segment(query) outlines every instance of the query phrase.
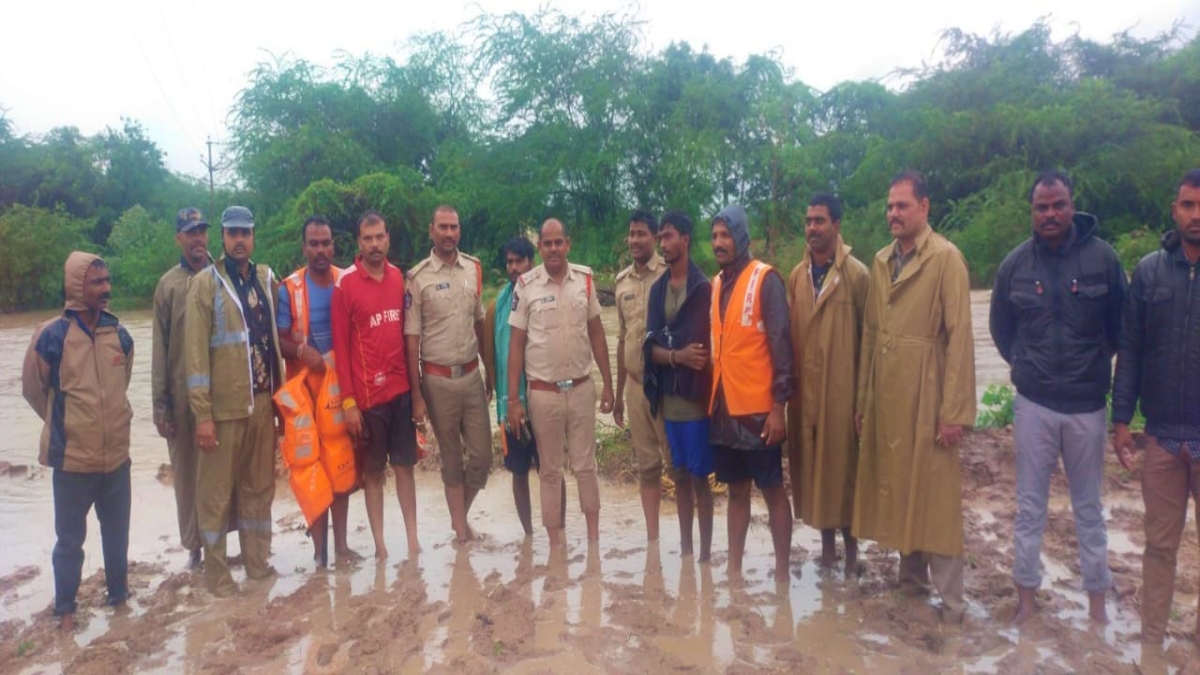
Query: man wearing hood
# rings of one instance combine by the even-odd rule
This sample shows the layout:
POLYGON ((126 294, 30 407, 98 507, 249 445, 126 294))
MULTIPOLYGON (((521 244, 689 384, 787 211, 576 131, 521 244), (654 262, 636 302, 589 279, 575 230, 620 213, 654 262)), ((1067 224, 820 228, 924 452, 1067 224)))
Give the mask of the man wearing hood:
POLYGON ((154 295, 154 316, 152 338, 152 367, 151 376, 154 422, 159 434, 167 441, 172 473, 181 543, 189 553, 189 568, 194 570, 200 568, 202 547, 197 523, 196 494, 198 455, 194 435, 194 421, 189 407, 184 349, 184 325, 188 285, 193 277, 211 263, 208 247, 208 223, 199 210, 188 206, 177 213, 175 240, 181 252, 180 262, 160 277, 154 295))
POLYGON ((1017 624, 1025 621, 1035 612, 1035 594, 1043 579, 1040 554, 1052 474, 1061 460, 1069 483, 1085 589, 1089 595, 1089 614, 1094 622, 1106 623, 1105 595, 1112 583, 1107 561, 1107 538, 1101 499, 1105 449, 1107 444, 1106 399, 1121 326, 1121 313, 1127 284, 1125 274, 1113 248, 1095 236, 1097 218, 1074 210, 1072 180, 1060 171, 1046 171, 1036 178, 1029 192, 1033 234, 1007 256, 998 269, 991 301, 990 330, 1000 355, 1010 364, 1017 395, 1014 405, 1014 440, 1016 459, 1018 510, 1014 527, 1014 580, 1018 593, 1017 624))
POLYGON ((272 395, 283 382, 284 367, 275 320, 275 302, 279 286, 270 268, 250 260, 254 249, 254 221, 249 208, 231 205, 222 214, 223 257, 193 278, 188 291, 185 336, 189 404, 196 423, 195 439, 200 452, 197 492, 198 524, 203 545, 207 586, 214 595, 227 596, 236 591, 226 557, 225 539, 231 510, 236 507, 239 540, 248 578, 258 580, 276 574, 268 562, 272 533, 271 507, 275 488, 274 462, 276 443, 272 395))
POLYGON ((746 211, 739 205, 731 205, 719 213, 712 222, 711 239, 714 255, 722 270, 712 281, 711 319, 712 391, 710 406, 710 433, 717 479, 729 485, 727 520, 730 576, 739 578, 750 519, 751 481, 760 488, 767 504, 775 558, 775 578, 777 585, 788 583, 792 517, 782 472, 782 446, 785 436, 785 405, 795 391, 786 289, 780 276, 772 267, 752 257, 746 211))
MULTIPOLYGON (((1190 170, 1179 183, 1171 211, 1178 228, 1162 237, 1162 248, 1144 257, 1135 268, 1126 301, 1114 383, 1112 413, 1116 449, 1122 465, 1130 472, 1134 443, 1128 427, 1139 404, 1146 421, 1142 481, 1145 510, 1145 548, 1143 557, 1142 640, 1147 647, 1161 648, 1171 614, 1178 551, 1185 525, 1189 493, 1200 512, 1200 403, 1196 402, 1200 386, 1200 177, 1200 169, 1190 170)), ((1200 622, 1194 629, 1194 640, 1200 646, 1200 622)))
POLYGON ((659 244, 668 271, 657 279, 650 288, 642 357, 646 366, 642 387, 651 419, 663 419, 671 455, 671 469, 676 488, 676 498, 681 537, 681 557, 693 555, 693 514, 699 522, 700 546, 699 562, 710 560, 713 523, 713 501, 708 478, 714 468, 707 405, 711 387, 711 354, 708 347, 711 337, 711 285, 701 269, 689 258, 693 224, 687 214, 672 210, 663 216, 658 235, 659 244))
POLYGON ((77 591, 81 581, 88 513, 94 505, 100 525, 108 605, 122 605, 127 599, 127 558, 131 508, 130 457, 129 451, 132 411, 127 395, 133 360, 133 339, 115 316, 107 311, 111 291, 108 267, 98 256, 77 251, 70 254, 64 268, 65 304, 63 314, 40 325, 32 338, 23 363, 22 388, 25 399, 44 422, 38 462, 53 469, 56 542, 52 555, 55 583, 54 615, 60 617, 60 628, 73 630, 77 591))
POLYGON ((850 531, 853 505, 858 446, 854 423, 860 342, 869 278, 867 267, 853 256, 840 235, 842 208, 839 199, 831 194, 817 194, 810 200, 806 213, 805 230, 807 245, 802 261, 792 270, 788 283, 794 359, 798 382, 797 392, 788 405, 789 464, 795 517, 822 532, 821 568, 831 568, 835 563, 837 531, 841 531, 845 546, 845 576, 857 573, 857 543, 850 531))
POLYGON ((865 311, 855 418, 860 440, 852 529, 853 537, 876 540, 881 548, 900 551, 900 588, 918 594, 927 593, 931 579, 943 602, 943 618, 959 623, 966 613, 963 597, 963 537, 961 480, 957 445, 976 418, 974 351, 967 266, 959 250, 929 226, 929 191, 923 174, 907 170, 896 176, 889 187, 886 215, 894 242, 879 250, 873 261, 865 311))

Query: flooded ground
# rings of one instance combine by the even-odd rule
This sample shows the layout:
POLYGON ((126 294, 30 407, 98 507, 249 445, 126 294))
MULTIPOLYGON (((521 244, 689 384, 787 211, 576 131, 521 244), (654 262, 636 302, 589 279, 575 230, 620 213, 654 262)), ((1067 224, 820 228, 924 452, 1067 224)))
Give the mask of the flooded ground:
MULTIPOLYGON (((50 473, 35 466, 38 426, 20 396, 19 365, 37 316, 0 317, 0 626, 0 673, 345 673, 610 673, 643 672, 726 673, 1074 673, 1197 672, 1197 654, 1188 639, 1195 625, 1200 557, 1192 521, 1185 536, 1170 640, 1163 661, 1143 656, 1138 645, 1137 591, 1140 584, 1141 506, 1139 479, 1108 466, 1107 496, 1115 590, 1109 602, 1113 623, 1102 629, 1088 627, 1065 482, 1056 476, 1044 550, 1047 572, 1040 615, 1019 633, 1007 625, 1016 603, 1009 575, 1014 499, 1011 435, 1004 431, 973 434, 962 450, 966 517, 968 622, 964 627, 941 627, 930 599, 901 597, 896 591, 896 555, 867 545, 858 581, 819 572, 814 563, 820 548, 818 533, 797 525, 790 583, 778 587, 772 578, 771 545, 761 502, 755 501, 744 587, 731 586, 725 575, 724 503, 718 501, 712 565, 680 558, 673 502, 664 503, 661 543, 647 547, 636 486, 604 483, 600 546, 589 550, 577 508, 568 515, 569 550, 563 558, 549 556, 543 531, 526 540, 514 515, 508 474, 497 470, 473 508, 472 522, 485 538, 466 547, 453 546, 440 480, 435 471, 417 473, 422 553, 406 555, 399 509, 389 496, 385 521, 393 560, 316 572, 300 514, 284 481, 277 488, 273 561, 280 577, 268 582, 243 581, 239 596, 218 601, 204 592, 201 578, 183 571, 185 553, 178 547, 172 490, 157 479, 167 451, 151 425, 149 390, 149 317, 135 312, 124 317, 139 347, 133 385, 134 506, 130 549, 132 598, 126 610, 105 609, 98 527, 91 521, 76 634, 60 636, 48 611, 54 591, 49 557, 54 542, 50 473)), ((974 297, 980 388, 1008 379, 986 333, 986 293, 974 297)), ((373 551, 360 496, 351 499, 350 545, 365 555, 373 551)))

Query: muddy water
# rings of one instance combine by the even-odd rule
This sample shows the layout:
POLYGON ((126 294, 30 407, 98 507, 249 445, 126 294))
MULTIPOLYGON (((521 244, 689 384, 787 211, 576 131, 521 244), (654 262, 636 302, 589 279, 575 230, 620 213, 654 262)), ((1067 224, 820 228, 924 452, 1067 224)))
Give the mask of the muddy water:
MULTIPOLYGON (((151 425, 149 390, 149 315, 132 313, 123 317, 139 348, 130 396, 135 410, 132 451, 134 502, 130 550, 134 595, 126 612, 100 607, 101 561, 97 524, 90 521, 78 633, 62 639, 47 627, 53 584, 49 561, 54 539, 50 473, 35 467, 0 479, 0 673, 19 672, 404 672, 769 672, 1005 672, 1086 670, 1089 660, 1065 647, 1081 634, 1123 666, 1139 658, 1128 637, 1137 633, 1136 618, 1123 611, 1105 632, 1084 634, 1081 593, 1067 557, 1048 561, 1048 586, 1056 586, 1048 614, 1056 623, 1038 639, 1023 638, 995 618, 978 585, 968 588, 974 631, 939 627, 928 602, 896 599, 886 585, 895 557, 869 546, 862 554, 865 573, 859 584, 819 573, 812 560, 820 552, 819 535, 799 526, 793 540, 794 576, 786 586, 771 580, 771 543, 760 501, 755 503, 745 562, 746 586, 732 586, 724 572, 724 504, 717 507, 712 566, 680 558, 673 502, 663 502, 662 543, 647 547, 636 487, 604 484, 601 545, 591 550, 582 539, 583 521, 575 508, 568 515, 569 552, 563 558, 549 556, 543 532, 526 540, 513 513, 508 473, 496 471, 472 512, 473 525, 485 538, 464 548, 453 546, 439 477, 435 472, 417 473, 422 553, 407 554, 396 499, 385 501, 390 561, 315 572, 299 512, 284 482, 277 489, 273 562, 281 575, 271 582, 244 582, 240 596, 216 601, 203 592, 200 579, 182 572, 184 552, 178 547, 172 490, 156 479, 167 450, 151 425)), ((0 461, 24 467, 35 463, 38 426, 20 396, 20 362, 37 316, 0 317, 0 461)), ((982 546, 967 581, 1003 570, 1010 516, 983 499, 968 500, 971 546, 982 546)), ((986 335, 986 293, 974 297, 980 389, 1008 378, 986 335)), ((360 497, 353 497, 350 518, 350 545, 365 555, 373 550, 360 497)), ((606 309, 605 322, 613 335, 616 317, 606 309)))

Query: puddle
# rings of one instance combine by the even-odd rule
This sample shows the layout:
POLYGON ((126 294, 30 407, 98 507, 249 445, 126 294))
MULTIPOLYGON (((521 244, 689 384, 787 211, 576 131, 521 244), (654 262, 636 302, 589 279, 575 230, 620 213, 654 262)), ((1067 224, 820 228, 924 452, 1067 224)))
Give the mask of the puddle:
MULTIPOLYGON (((767 574, 774 566, 762 502, 756 496, 745 561, 747 584, 733 589, 725 576, 725 503, 717 501, 713 565, 680 558, 674 503, 666 499, 662 509, 662 542, 646 545, 637 486, 603 484, 600 547, 589 551, 578 508, 569 509, 567 556, 550 556, 543 531, 526 540, 512 508, 509 474, 495 471, 472 511, 472 523, 485 538, 466 547, 454 547, 438 473, 417 472, 421 554, 404 554, 403 524, 391 488, 386 488, 386 535, 393 558, 385 563, 316 572, 309 540, 296 527, 299 512, 284 482, 277 487, 273 560, 279 578, 265 583, 244 582, 238 597, 215 601, 202 588, 201 579, 183 572, 185 554, 177 545, 173 492, 156 478, 168 456, 149 419, 149 315, 135 312, 122 316, 140 348, 130 392, 135 414, 132 436, 134 500, 130 548, 134 598, 123 615, 97 605, 103 589, 98 525, 92 517, 85 552, 80 628, 72 639, 59 639, 45 615, 54 591, 49 563, 53 540, 50 473, 38 468, 0 483, 0 673, 206 672, 289 673, 393 672, 428 673, 790 672, 839 673, 1020 672, 1043 667, 1049 672, 1130 672, 1139 658, 1137 613, 1114 600, 1115 622, 1102 632, 1089 629, 1084 618, 1086 600, 1066 555, 1046 558, 1048 606, 1040 629, 1018 632, 1006 624, 1011 605, 1010 538, 1011 477, 998 468, 991 483, 974 486, 969 502, 968 556, 976 563, 967 573, 970 620, 965 629, 937 623, 935 601, 899 599, 894 590, 896 555, 863 543, 863 576, 855 581, 819 571, 820 533, 798 525, 793 538, 794 575, 782 594, 767 574), (42 571, 28 578, 16 574, 27 565, 42 571), (31 645, 23 656, 9 657, 24 643, 31 645)), ((0 317, 0 462, 34 465, 39 428, 20 396, 20 363, 34 323, 45 314, 0 317)), ((980 389, 1007 378, 1007 370, 995 355, 986 331, 987 293, 974 293, 980 389)), ((364 555, 373 551, 361 497, 351 498, 349 544, 364 555)), ((1127 531, 1111 527, 1112 550, 1123 555, 1141 554, 1127 531)), ((1172 626, 1185 631, 1196 607, 1194 585, 1175 602, 1185 612, 1172 626)), ((1200 567, 1193 536, 1179 558, 1181 577, 1200 567)), ((1046 537, 1074 555, 1072 530, 1048 531, 1046 537)), ((979 454, 984 458, 1007 441, 997 435, 979 454)), ((1140 498, 1120 505, 1140 515, 1140 498)), ((1132 584, 1139 566, 1117 580, 1132 584)), ((573 483, 568 482, 568 503, 577 504, 573 483)), ((236 537, 230 537, 230 555, 238 551, 236 537)))

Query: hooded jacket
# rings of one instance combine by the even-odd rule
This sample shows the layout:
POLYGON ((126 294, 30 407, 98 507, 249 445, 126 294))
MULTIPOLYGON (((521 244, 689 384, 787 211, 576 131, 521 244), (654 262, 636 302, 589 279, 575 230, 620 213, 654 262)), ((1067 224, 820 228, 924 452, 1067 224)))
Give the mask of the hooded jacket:
POLYGON ((1162 237, 1160 250, 1145 256, 1135 269, 1126 299, 1113 393, 1112 422, 1129 424, 1138 403, 1146 420, 1146 432, 1159 438, 1188 441, 1200 440, 1200 407, 1195 398, 1200 385, 1200 264, 1191 264, 1185 256, 1178 231, 1171 231, 1162 237))
POLYGON ((694 261, 689 260, 685 299, 674 319, 668 324, 665 318, 665 299, 670 277, 669 269, 651 285, 647 308, 646 331, 643 342, 643 361, 646 365, 643 376, 643 389, 650 406, 651 415, 656 417, 663 396, 669 395, 706 403, 711 389, 711 366, 699 371, 690 368, 656 364, 652 357, 654 345, 670 350, 680 349, 691 343, 709 344, 711 339, 711 283, 694 261))
POLYGON ((109 473, 129 460, 130 430, 132 411, 127 395, 133 363, 133 340, 115 315, 103 311, 94 329, 89 330, 78 315, 89 310, 83 301, 85 273, 99 256, 76 251, 70 254, 64 266, 64 290, 66 299, 62 315, 42 323, 35 332, 24 359, 22 385, 24 398, 44 422, 40 441, 39 462, 48 467, 77 473, 109 473))
POLYGON ((1012 381, 1019 393, 1036 404, 1063 414, 1077 414, 1104 409, 1111 380, 1112 358, 1117 351, 1127 280, 1118 257, 1109 245, 1095 236, 1097 219, 1088 213, 1076 212, 1069 240, 1054 251, 1036 233, 1016 248, 1003 261, 997 273, 991 301, 990 330, 1000 355, 1010 364, 1012 381))
MULTIPOLYGON (((254 409, 249 333, 237 291, 227 274, 225 261, 223 257, 194 276, 189 287, 185 325, 185 353, 187 364, 188 402, 197 424, 208 421, 225 421, 248 418, 254 409)), ((254 265, 255 275, 266 295, 276 362, 272 370, 273 375, 285 373, 275 319, 278 285, 270 268, 265 265, 254 265)), ((272 381, 272 392, 282 385, 282 381, 272 381)))

